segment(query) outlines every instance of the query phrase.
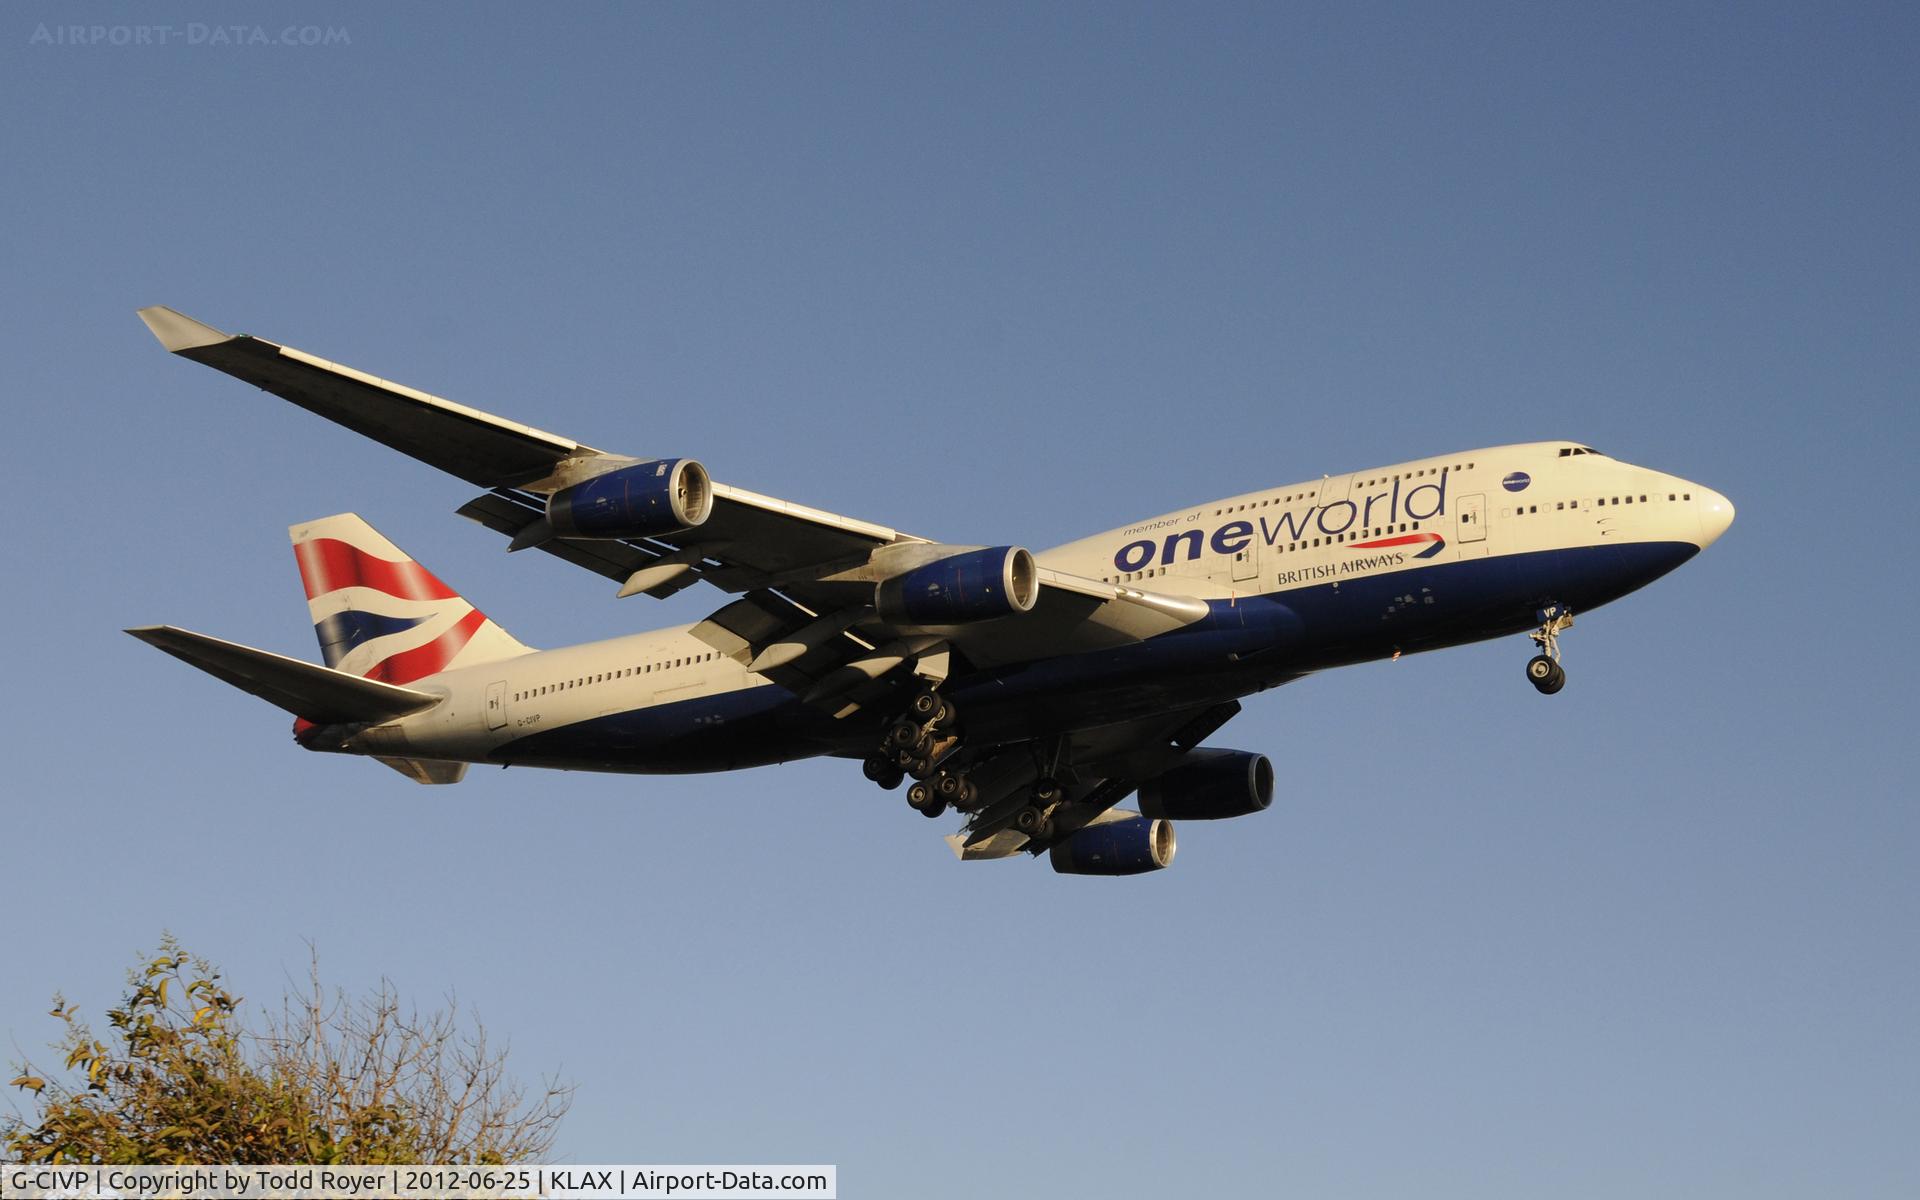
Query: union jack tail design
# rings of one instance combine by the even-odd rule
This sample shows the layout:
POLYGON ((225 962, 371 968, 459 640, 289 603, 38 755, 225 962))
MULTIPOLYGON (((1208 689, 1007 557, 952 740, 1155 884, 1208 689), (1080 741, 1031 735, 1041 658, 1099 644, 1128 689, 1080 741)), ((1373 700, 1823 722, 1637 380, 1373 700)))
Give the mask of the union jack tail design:
POLYGON ((291 526, 289 530, 324 660, 330 668, 402 686, 451 668, 475 665, 532 652, 356 515, 348 513, 291 526))

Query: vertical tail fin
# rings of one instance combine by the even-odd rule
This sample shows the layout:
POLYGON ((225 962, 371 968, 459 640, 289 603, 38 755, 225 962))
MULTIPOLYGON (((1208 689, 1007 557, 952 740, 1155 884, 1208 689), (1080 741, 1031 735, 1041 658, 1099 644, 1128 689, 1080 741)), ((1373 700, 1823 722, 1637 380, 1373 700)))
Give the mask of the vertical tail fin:
POLYGON ((294 525, 289 530, 326 666, 400 686, 442 671, 512 657, 531 651, 355 514, 348 513, 294 525))

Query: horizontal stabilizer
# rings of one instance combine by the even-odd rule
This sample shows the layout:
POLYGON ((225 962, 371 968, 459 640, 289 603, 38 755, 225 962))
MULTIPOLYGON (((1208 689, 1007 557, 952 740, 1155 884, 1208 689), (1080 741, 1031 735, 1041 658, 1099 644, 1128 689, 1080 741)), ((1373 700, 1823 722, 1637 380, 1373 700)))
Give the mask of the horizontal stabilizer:
POLYGON ((169 626, 150 626, 128 629, 129 634, 236 687, 315 724, 387 721, 438 704, 441 696, 384 683, 307 662, 169 626))

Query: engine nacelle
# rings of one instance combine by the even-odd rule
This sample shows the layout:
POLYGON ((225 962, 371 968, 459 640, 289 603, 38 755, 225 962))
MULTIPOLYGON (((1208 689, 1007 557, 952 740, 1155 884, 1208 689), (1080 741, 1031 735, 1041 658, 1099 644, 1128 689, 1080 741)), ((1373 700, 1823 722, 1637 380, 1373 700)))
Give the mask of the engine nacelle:
POLYGON ((1267 809, 1271 804, 1274 779, 1272 765, 1266 756, 1256 753, 1223 749, 1199 749, 1189 752, 1175 767, 1140 786, 1139 809, 1145 816, 1169 819, 1214 820, 1248 815, 1267 809))
POLYGON ((712 512, 713 492, 710 477, 701 463, 691 459, 671 459, 648 462, 614 470, 551 494, 546 515, 555 535, 565 538, 618 539, 659 535, 701 525, 712 512))
POLYGON ((891 622, 919 625, 949 625, 988 620, 1031 610, 1038 599, 1037 571, 1031 553, 1021 547, 1001 546, 961 552, 913 569, 878 584, 874 603, 880 615, 891 622))
POLYGON ((1166 868, 1173 860, 1177 847, 1172 822, 1126 813, 1078 830, 1050 850, 1051 864, 1056 873, 1111 876, 1133 875, 1166 868))

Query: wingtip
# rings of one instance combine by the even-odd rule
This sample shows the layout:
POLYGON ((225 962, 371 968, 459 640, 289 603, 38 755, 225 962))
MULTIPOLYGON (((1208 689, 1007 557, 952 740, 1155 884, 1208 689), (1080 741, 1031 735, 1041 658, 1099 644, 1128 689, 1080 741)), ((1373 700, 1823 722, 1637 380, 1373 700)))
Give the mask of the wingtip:
POLYGON ((138 309, 138 315, 167 351, 177 353, 230 340, 232 335, 207 325, 163 305, 156 305, 138 309))

